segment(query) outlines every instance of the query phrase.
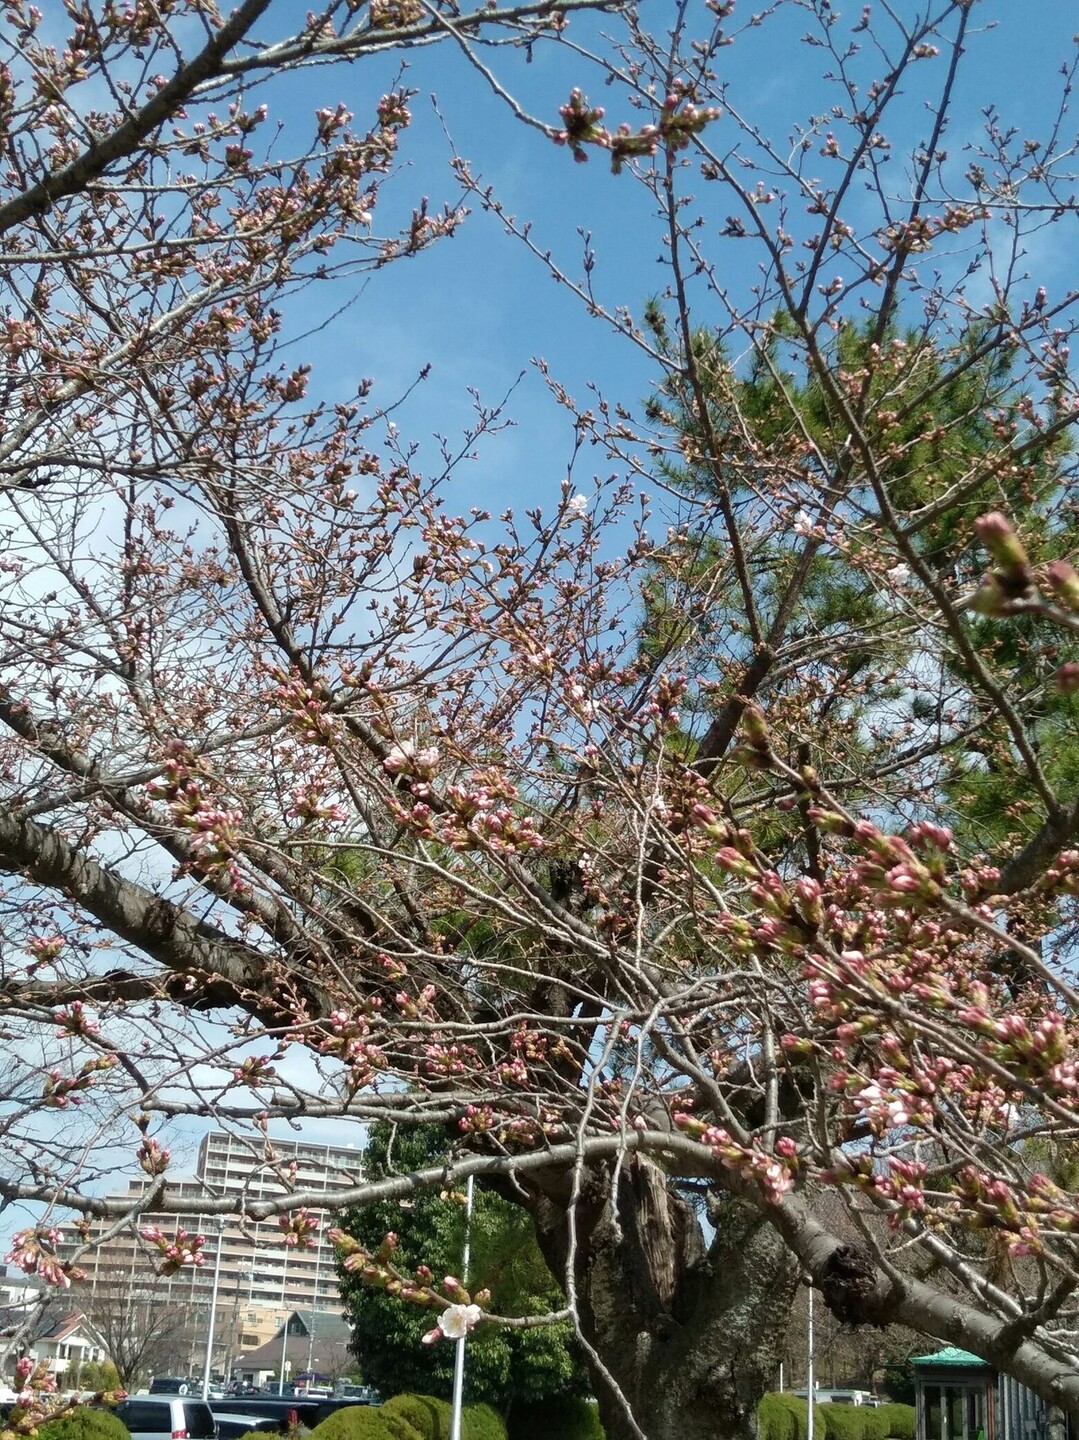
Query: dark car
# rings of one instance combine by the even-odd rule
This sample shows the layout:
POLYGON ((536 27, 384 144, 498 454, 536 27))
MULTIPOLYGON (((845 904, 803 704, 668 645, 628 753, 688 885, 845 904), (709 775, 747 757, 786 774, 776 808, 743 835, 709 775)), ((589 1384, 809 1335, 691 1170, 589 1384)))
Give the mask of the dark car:
POLYGON ((217 1424, 208 1404, 202 1400, 164 1394, 132 1397, 121 1402, 112 1412, 124 1423, 133 1440, 218 1440, 217 1424))
POLYGON ((237 1440, 244 1435, 253 1432, 284 1433, 288 1428, 288 1415, 228 1414, 215 1414, 215 1419, 218 1429, 219 1440, 237 1440))
POLYGON ((186 1395, 196 1393, 196 1384, 187 1377, 165 1376, 153 1378, 150 1387, 150 1395, 186 1395))

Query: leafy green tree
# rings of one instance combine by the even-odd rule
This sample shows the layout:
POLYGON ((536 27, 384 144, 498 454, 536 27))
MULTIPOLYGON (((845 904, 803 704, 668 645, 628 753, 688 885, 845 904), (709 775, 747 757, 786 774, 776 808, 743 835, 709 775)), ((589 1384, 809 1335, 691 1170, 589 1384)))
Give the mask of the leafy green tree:
POLYGON ((107 1360, 99 1362, 89 1361, 80 1363, 76 1360, 71 1360, 64 1376, 64 1388, 77 1388, 83 1391, 113 1391, 122 1388, 123 1383, 115 1365, 107 1360))
MULTIPOLYGON (((363 1380, 387 1396, 405 1391, 450 1396, 456 1347, 448 1344, 425 1345, 421 1339, 434 1323, 434 1312, 400 1300, 341 1269, 342 1300, 353 1329, 353 1343, 363 1380)), ((466 1401, 490 1403, 506 1413, 512 1404, 530 1405, 544 1400, 587 1393, 588 1385, 578 1348, 568 1323, 519 1329, 487 1325, 469 1336, 465 1384, 466 1401)), ((507 1316, 548 1313, 564 1307, 564 1297, 541 1256, 528 1213, 489 1190, 476 1187, 469 1235, 470 1259, 467 1282, 471 1290, 490 1289, 492 1310, 507 1316)), ((399 1236, 393 1263, 403 1270, 426 1264, 438 1275, 461 1275, 467 1213, 460 1193, 419 1192, 409 1203, 387 1202, 346 1212, 340 1223, 357 1241, 375 1247, 390 1230, 399 1236)), ((445 1135, 434 1126, 404 1132, 376 1126, 366 1153, 366 1170, 372 1178, 436 1163, 445 1148, 445 1135)))
MULTIPOLYGON (((961 851, 993 855, 1023 846, 1041 823, 1043 806, 993 693, 1005 694, 1050 784, 1067 792, 1079 785, 1079 715, 1070 692, 1052 683, 1057 668, 1077 654, 1073 640, 1036 644, 1034 619, 1004 611, 1008 598, 981 584, 986 552, 969 518, 997 508, 1016 518, 1046 567, 1074 551, 1074 514, 1060 502, 1074 480, 1074 442, 1068 430, 1036 407, 1010 347, 990 345, 985 326, 974 325, 951 345, 874 320, 843 323, 819 349, 825 368, 810 372, 789 346, 790 321, 775 316, 766 342, 745 366, 735 365, 717 337, 698 331, 683 348, 653 305, 646 317, 659 350, 677 365, 646 408, 656 429, 656 467, 684 502, 687 522, 651 565, 641 631, 642 664, 660 666, 675 652, 694 683, 681 707, 688 717, 704 713, 722 728, 738 695, 752 695, 768 708, 771 737, 789 764, 837 771, 901 823, 934 804, 952 826, 961 851), (859 395, 858 414, 879 447, 878 478, 896 515, 905 516, 912 550, 937 584, 968 587, 970 616, 964 637, 924 622, 902 593, 907 564, 868 563, 880 537, 864 522, 865 476, 844 464, 850 426, 838 395, 859 395), (799 509, 793 527, 761 527, 764 490, 777 473, 799 509), (983 463, 1003 437, 1019 448, 1021 463, 994 468, 983 463), (768 644, 753 645, 743 613, 753 606, 768 644), (752 537, 740 556, 732 550, 732 533, 752 537)), ((805 839, 802 817, 762 807, 754 838, 777 858, 805 839)), ((750 782, 736 772, 731 781, 745 792, 750 782)))

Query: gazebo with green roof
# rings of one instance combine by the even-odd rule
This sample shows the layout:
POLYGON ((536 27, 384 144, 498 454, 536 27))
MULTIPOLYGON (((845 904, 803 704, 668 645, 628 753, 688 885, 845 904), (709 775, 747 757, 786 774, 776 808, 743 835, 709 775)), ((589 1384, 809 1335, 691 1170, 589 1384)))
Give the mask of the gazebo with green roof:
POLYGON ((956 1347, 947 1347, 936 1352, 911 1358, 915 1373, 917 1440, 1047 1440, 1047 1418, 1044 1404, 1033 1393, 1009 1377, 1000 1375, 981 1357, 956 1347))

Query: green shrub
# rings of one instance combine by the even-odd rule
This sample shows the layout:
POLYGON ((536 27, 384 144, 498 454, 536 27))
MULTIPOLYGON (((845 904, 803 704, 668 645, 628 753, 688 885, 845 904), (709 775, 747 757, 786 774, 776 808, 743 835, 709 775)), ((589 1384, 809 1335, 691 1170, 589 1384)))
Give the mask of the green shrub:
POLYGON ((530 1405, 516 1405, 511 1409, 509 1425, 510 1440, 606 1440, 605 1432, 599 1418, 598 1408, 595 1404, 579 1397, 554 1399, 530 1405))
MULTIPOLYGON (((278 1432, 270 1431, 261 1430, 257 1431, 249 1431, 244 1433, 238 1440, 274 1440, 274 1435, 278 1432)), ((282 1432, 286 1427, 287 1421, 282 1417, 281 1424, 282 1432)))
POLYGON ((398 1440, 390 1430, 380 1412, 381 1407, 351 1406, 334 1412, 311 1431, 312 1440, 365 1440, 398 1440))
POLYGON ((433 1440, 450 1440, 452 1420, 452 1407, 450 1402, 433 1396, 422 1395, 416 1397, 426 1406, 433 1417, 435 1426, 433 1433, 433 1440))
POLYGON ((380 1408, 387 1426, 398 1440, 437 1440, 438 1429, 436 1416, 428 1404, 417 1395, 401 1394, 386 1401, 380 1408))
MULTIPOLYGON (((802 1395, 793 1395, 787 1389, 769 1396, 786 1410, 794 1421, 794 1440, 807 1440, 810 1423, 810 1411, 802 1395)), ((828 1433, 828 1420, 824 1413, 829 1408, 836 1411, 836 1405, 814 1405, 812 1409, 812 1440, 832 1440, 828 1433)))
POLYGON ((819 1440, 865 1440, 866 1426, 866 1416, 871 1413, 869 1407, 846 1404, 824 1403, 816 1406, 815 1417, 815 1440, 818 1427, 818 1416, 823 1425, 819 1440))
POLYGON ((758 1409, 758 1430, 759 1440, 796 1440, 797 1427, 794 1415, 790 1407, 783 1403, 785 1397, 780 1394, 765 1394, 760 1403, 758 1409))
POLYGON ((483 1402, 464 1406, 462 1413, 462 1440, 507 1440, 506 1426, 500 1415, 490 1406, 483 1402))
POLYGON ((40 1427, 38 1440, 130 1440, 128 1429, 117 1416, 107 1409, 80 1406, 65 1415, 40 1427))
POLYGON ((888 1426, 883 1407, 861 1407, 864 1412, 864 1434, 865 1440, 887 1440, 888 1434, 888 1426))
POLYGON ((876 1414, 884 1418, 886 1436, 893 1437, 897 1440, 914 1440, 916 1413, 914 1406, 897 1403, 890 1403, 878 1408, 876 1414))

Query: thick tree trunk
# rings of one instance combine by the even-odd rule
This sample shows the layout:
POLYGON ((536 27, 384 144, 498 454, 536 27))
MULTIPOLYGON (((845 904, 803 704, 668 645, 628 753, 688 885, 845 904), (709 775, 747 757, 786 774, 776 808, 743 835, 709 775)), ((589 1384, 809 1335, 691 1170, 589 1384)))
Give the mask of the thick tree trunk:
MULTIPOLYGON (((697 1216, 689 1203, 669 1191, 663 1170, 646 1159, 633 1156, 621 1171, 616 1206, 611 1204, 611 1172, 591 1171, 575 1211, 575 1274, 583 1333, 619 1386, 647 1440, 756 1440, 756 1406, 761 1394, 774 1385, 799 1269, 774 1229, 748 1206, 727 1200, 712 1210, 715 1238, 707 1248, 697 1216)), ((531 1205, 541 1247, 555 1274, 565 1275, 570 1239, 565 1197, 555 1183, 531 1194, 531 1205)), ((609 1440, 630 1440, 636 1433, 608 1383, 594 1370, 595 1389, 609 1440)))

